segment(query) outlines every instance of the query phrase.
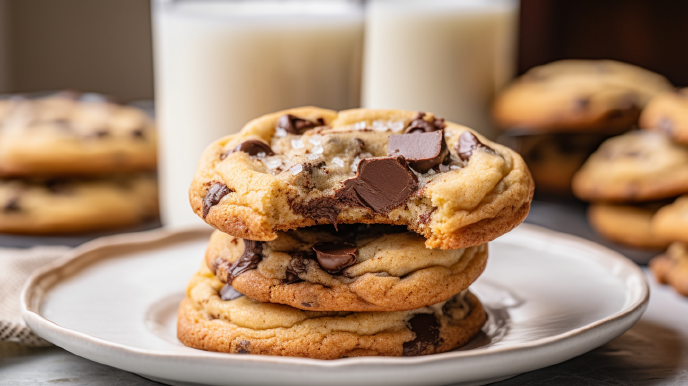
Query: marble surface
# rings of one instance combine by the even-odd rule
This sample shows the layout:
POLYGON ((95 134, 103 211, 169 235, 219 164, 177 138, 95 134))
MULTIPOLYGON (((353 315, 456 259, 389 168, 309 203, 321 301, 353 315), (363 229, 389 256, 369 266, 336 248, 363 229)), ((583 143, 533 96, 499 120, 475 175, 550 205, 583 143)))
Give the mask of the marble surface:
MULTIPOLYGON (((500 386, 525 385, 591 385, 688 385, 688 299, 678 296, 669 288, 659 285, 650 277, 651 297, 648 310, 635 326, 620 337, 601 347, 581 356, 554 366, 531 372, 494 384, 500 386)), ((19 385, 155 385, 160 384, 130 373, 83 359, 57 347, 33 349, 0 342, 0 386, 19 385)), ((571 203, 536 202, 527 221, 599 241, 585 221, 583 205, 571 203)), ((632 251, 634 260, 646 261, 654 252, 642 251, 632 251)), ((624 252, 624 248, 613 246, 617 250, 624 252)))

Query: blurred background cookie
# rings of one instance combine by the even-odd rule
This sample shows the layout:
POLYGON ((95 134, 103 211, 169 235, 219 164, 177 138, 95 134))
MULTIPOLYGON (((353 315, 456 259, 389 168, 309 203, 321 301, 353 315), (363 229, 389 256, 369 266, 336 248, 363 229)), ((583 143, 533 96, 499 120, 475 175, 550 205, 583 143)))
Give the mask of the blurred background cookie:
POLYGON ((58 234, 100 231, 131 226, 158 218, 157 184, 153 175, 133 175, 112 177, 105 179, 82 179, 42 181, 15 179, 0 180, 0 232, 22 234, 58 234))
POLYGON ((137 171, 153 171, 156 167, 156 132, 152 121, 142 110, 116 104, 99 94, 70 92, 62 92, 45 97, 30 99, 20 95, 0 100, 0 177, 69 176, 99 176, 137 171))
POLYGON ((651 100, 641 114, 639 123, 640 127, 644 129, 661 131, 677 142, 688 146, 688 89, 684 88, 679 90, 663 92, 659 94, 651 100))
POLYGON ((652 231, 658 236, 669 241, 680 241, 688 244, 688 196, 683 196, 678 198, 675 202, 669 205, 662 207, 652 219, 652 231))
POLYGON ((653 233, 651 226, 652 218, 659 208, 661 204, 639 205, 635 206, 627 205, 593 204, 588 209, 588 218, 593 228, 599 233, 608 239, 623 245, 644 249, 664 249, 670 244, 660 237, 653 233))
POLYGON ((641 110, 652 97, 662 91, 670 90, 673 86, 663 76, 633 65, 609 60, 563 60, 532 68, 506 88, 496 99, 494 107, 494 116, 498 125, 506 129, 516 128, 536 132, 624 132, 635 125, 641 110))

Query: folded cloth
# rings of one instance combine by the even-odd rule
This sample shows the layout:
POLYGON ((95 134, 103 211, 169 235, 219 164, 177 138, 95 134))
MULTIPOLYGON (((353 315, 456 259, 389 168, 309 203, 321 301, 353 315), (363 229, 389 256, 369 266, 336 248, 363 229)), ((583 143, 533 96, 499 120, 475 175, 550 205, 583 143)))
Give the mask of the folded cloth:
POLYGON ((0 341, 14 342, 27 346, 46 346, 51 344, 34 334, 26 325, 20 316, 20 297, 21 291, 27 279, 34 270, 62 256, 68 251, 70 247, 60 246, 41 246, 28 249, 22 249, 0 248, 0 341))

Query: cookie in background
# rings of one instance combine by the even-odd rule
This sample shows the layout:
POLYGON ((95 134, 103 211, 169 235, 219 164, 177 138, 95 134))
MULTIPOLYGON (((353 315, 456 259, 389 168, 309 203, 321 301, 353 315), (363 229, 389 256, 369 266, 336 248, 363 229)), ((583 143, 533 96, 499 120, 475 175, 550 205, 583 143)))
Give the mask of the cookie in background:
POLYGON ((157 182, 155 178, 157 137, 154 123, 143 110, 117 104, 100 94, 65 91, 44 96, 10 95, 0 100, 0 232, 7 233, 40 235, 86 233, 98 231, 121 229, 152 221, 158 218, 158 201, 157 182))
POLYGON ((661 207, 663 203, 656 203, 637 205, 618 205, 602 203, 594 203, 589 206, 587 214, 590 223, 594 230, 606 238, 619 244, 636 248, 654 250, 665 250, 669 243, 654 233, 651 225, 653 217, 661 207))
POLYGON ((664 133, 676 142, 684 145, 688 145, 688 88, 671 91, 661 92, 649 102, 647 106, 641 113, 639 125, 643 129, 659 131, 664 133))
POLYGON ((498 141, 514 148, 522 155, 532 171, 539 193, 561 196, 571 196, 571 181, 573 174, 603 141, 613 135, 625 132, 635 127, 642 109, 652 97, 663 91, 671 90, 672 86, 663 76, 633 65, 609 60, 562 60, 533 68, 510 84, 496 99, 493 110, 495 122, 504 131, 498 141))

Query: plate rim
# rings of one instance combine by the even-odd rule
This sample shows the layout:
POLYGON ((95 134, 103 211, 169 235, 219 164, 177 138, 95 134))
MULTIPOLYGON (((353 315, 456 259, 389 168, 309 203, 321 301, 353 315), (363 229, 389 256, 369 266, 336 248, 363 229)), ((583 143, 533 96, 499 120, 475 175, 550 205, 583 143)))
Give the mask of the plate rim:
POLYGON ((328 360, 294 357, 285 357, 262 355, 229 355, 222 353, 202 351, 186 353, 170 352, 133 347, 93 336, 89 334, 63 327, 42 316, 38 308, 45 295, 44 290, 69 277, 72 273, 97 260, 110 257, 107 253, 97 256, 104 249, 128 246, 161 243, 171 238, 188 239, 210 234, 212 230, 207 227, 191 227, 175 229, 162 228, 144 232, 108 236, 96 239, 73 249, 64 256, 37 270, 28 278, 21 292, 21 315, 28 326, 49 342, 54 336, 65 337, 84 342, 117 355, 134 355, 151 359, 171 358, 189 360, 200 360, 212 362, 263 363, 306 366, 310 368, 343 368, 361 366, 417 365, 438 362, 450 361, 466 357, 477 357, 500 355, 550 346, 628 318, 635 318, 633 325, 646 309, 650 294, 647 278, 640 267, 619 253, 601 245, 576 236, 555 231, 535 225, 524 223, 519 226, 519 231, 542 236, 546 239, 557 239, 563 243, 597 252, 620 263, 634 276, 639 277, 640 292, 635 300, 629 304, 623 304, 623 309, 607 317, 566 332, 513 346, 498 347, 489 351, 456 351, 416 357, 357 357, 328 360), (75 263, 77 268, 67 275, 63 274, 75 263), (40 285, 44 282, 50 283, 45 288, 40 285), (44 337, 46 332, 51 335, 47 338, 44 337))

